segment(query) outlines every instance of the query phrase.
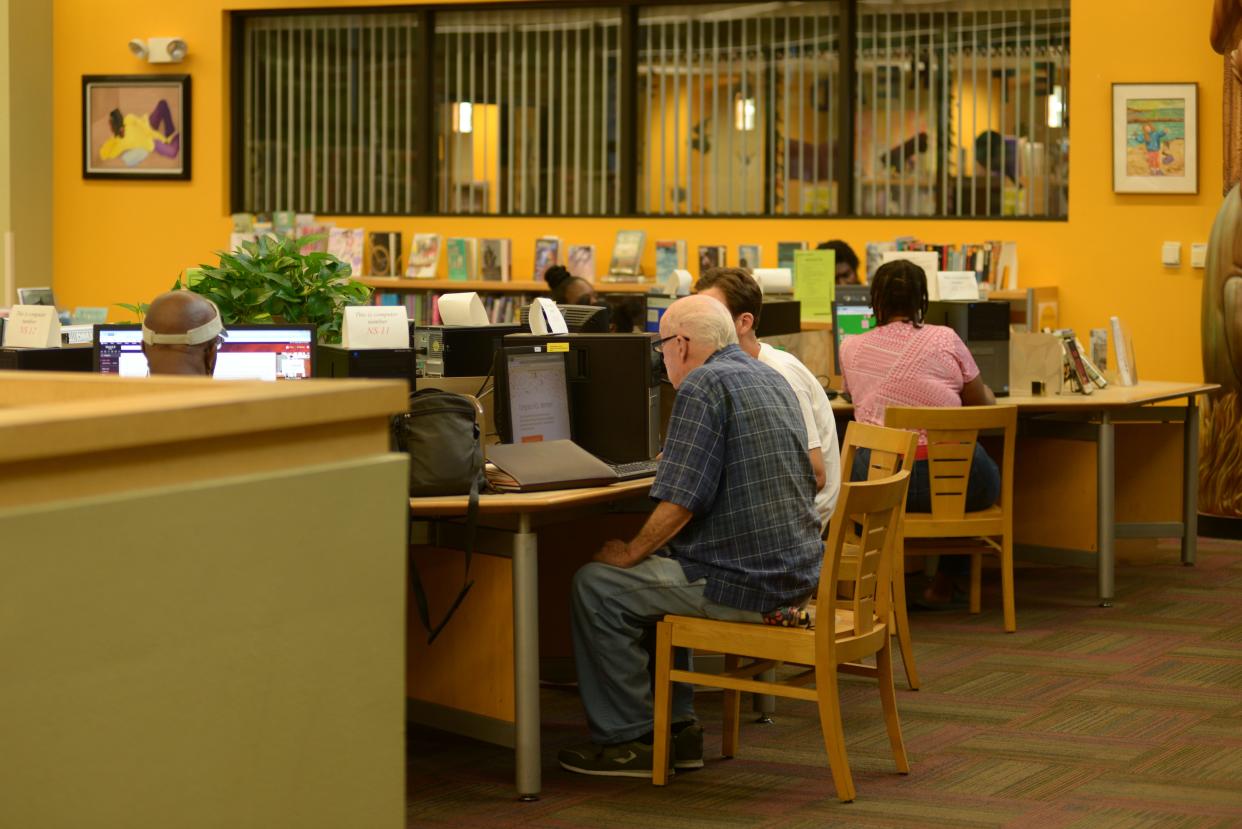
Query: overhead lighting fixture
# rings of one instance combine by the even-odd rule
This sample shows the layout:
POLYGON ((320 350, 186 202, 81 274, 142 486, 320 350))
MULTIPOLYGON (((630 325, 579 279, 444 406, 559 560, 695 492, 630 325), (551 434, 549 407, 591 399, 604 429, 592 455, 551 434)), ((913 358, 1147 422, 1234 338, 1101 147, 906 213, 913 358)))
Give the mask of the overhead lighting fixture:
POLYGON ((740 131, 753 131, 755 127, 756 113, 757 109, 755 97, 743 97, 740 93, 736 93, 734 101, 735 119, 735 130, 740 131))
POLYGON ((454 132, 462 134, 469 134, 473 132, 473 106, 471 102, 461 102, 452 104, 452 123, 454 132))
POLYGON ((1063 124, 1064 100, 1063 95, 1064 91, 1062 86, 1058 85, 1052 87, 1052 92, 1048 99, 1048 113, 1047 124, 1049 128, 1061 128, 1063 124))

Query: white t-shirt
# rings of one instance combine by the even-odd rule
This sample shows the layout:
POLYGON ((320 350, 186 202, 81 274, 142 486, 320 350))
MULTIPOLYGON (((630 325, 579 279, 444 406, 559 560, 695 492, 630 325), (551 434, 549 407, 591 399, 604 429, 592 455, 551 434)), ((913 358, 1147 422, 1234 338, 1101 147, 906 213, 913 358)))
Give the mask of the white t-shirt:
POLYGON ((758 359, 780 373, 790 384, 800 405, 807 431, 807 450, 819 448, 822 454, 826 481, 824 487, 815 495, 815 506, 820 516, 822 526, 826 526, 837 501, 841 482, 840 457, 835 421, 828 398, 822 386, 810 370, 791 354, 761 342, 758 359))

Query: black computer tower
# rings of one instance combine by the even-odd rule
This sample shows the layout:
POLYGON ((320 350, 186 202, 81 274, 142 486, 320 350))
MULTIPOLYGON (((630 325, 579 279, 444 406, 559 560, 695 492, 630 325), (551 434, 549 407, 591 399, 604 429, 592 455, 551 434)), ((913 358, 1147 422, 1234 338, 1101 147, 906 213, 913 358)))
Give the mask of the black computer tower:
POLYGON ((318 376, 383 379, 402 379, 407 381, 411 392, 415 389, 416 367, 415 350, 411 348, 357 349, 321 344, 318 348, 318 376))
POLYGON ((515 323, 480 326, 411 326, 412 339, 416 353, 417 366, 416 373, 418 377, 446 377, 485 376, 491 371, 496 350, 501 347, 505 336, 523 331, 523 327, 515 323))
POLYGON ((68 371, 83 372, 92 372, 93 350, 92 345, 75 345, 56 348, 0 348, 0 370, 68 371))
POLYGON ((801 302, 787 297, 769 299, 765 297, 762 303, 759 322, 755 332, 758 338, 800 333, 801 329, 801 302))
POLYGON ((930 303, 926 319, 928 323, 947 326, 953 329, 967 346, 980 370, 983 381, 998 396, 1007 396, 1009 392, 1009 303, 981 301, 938 301, 930 303))
MULTIPOLYGON (((555 335, 512 334, 504 338, 504 346, 526 346, 553 343, 564 344, 568 349, 568 380, 570 387, 570 404, 574 441, 592 454, 615 464, 650 459, 658 453, 660 436, 660 383, 650 334, 579 334, 555 335)), ((496 418, 507 416, 506 401, 496 400, 496 418)))

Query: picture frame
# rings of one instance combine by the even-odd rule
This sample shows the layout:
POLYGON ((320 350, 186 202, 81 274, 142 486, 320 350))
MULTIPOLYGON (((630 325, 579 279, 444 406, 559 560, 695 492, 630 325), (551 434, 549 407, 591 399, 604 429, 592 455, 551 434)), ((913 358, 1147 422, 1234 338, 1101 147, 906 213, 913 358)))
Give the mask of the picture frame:
POLYGON ((144 75, 82 75, 82 174, 84 179, 185 180, 191 179, 191 81, 189 75, 148 74, 144 75))
POLYGON ((1113 83, 1112 88, 1113 141, 1113 189, 1114 193, 1175 194, 1198 194, 1198 83, 1187 83, 1113 83))

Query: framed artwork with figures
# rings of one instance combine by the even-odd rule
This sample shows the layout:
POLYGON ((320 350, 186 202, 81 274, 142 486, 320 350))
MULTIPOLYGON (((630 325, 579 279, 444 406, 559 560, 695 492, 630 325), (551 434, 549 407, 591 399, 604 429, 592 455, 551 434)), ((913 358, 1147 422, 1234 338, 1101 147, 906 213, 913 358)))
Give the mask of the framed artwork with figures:
POLYGON ((83 177, 138 180, 157 179, 190 180, 190 75, 83 75, 82 80, 82 153, 83 177))
POLYGON ((1112 85, 1113 99, 1113 189, 1115 193, 1196 194, 1198 186, 1197 83, 1136 84, 1132 83, 1117 83, 1112 85))

